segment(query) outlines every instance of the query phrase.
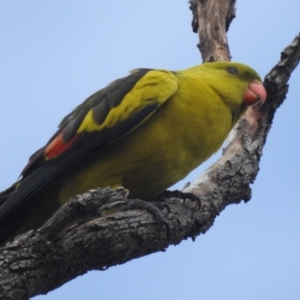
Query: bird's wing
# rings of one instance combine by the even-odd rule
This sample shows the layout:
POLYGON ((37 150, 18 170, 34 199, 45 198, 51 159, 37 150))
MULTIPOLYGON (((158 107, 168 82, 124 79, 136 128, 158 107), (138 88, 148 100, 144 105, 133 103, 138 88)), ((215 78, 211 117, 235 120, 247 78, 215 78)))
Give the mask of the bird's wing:
POLYGON ((62 120, 57 131, 45 146, 32 155, 22 174, 22 178, 14 191, 0 208, 0 221, 4 220, 17 210, 21 210, 34 195, 72 168, 91 156, 102 148, 134 130, 145 121, 165 102, 177 91, 178 82, 174 73, 163 70, 137 69, 126 77, 116 80, 106 87, 92 95, 62 120))

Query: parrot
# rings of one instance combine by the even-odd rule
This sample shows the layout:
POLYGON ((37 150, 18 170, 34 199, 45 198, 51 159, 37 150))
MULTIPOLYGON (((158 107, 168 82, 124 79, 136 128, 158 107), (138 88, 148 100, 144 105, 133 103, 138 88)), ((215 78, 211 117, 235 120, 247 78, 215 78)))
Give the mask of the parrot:
POLYGON ((77 194, 81 194, 90 189, 109 186, 113 189, 122 186, 129 190, 129 197, 142 199, 146 201, 163 192, 184 177, 208 158, 220 148, 231 130, 249 106, 264 102, 266 98, 266 91, 257 72, 245 64, 229 62, 209 62, 179 71, 141 68, 133 70, 128 76, 116 80, 93 94, 62 119, 56 132, 45 145, 30 157, 17 182, 0 194, 0 244, 23 232, 40 227, 62 205, 77 194))

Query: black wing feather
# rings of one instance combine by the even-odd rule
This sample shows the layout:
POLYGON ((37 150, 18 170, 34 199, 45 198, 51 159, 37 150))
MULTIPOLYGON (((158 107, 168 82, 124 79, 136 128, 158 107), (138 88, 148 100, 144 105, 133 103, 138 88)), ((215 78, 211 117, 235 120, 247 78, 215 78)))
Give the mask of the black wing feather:
POLYGON ((100 151, 106 145, 112 142, 136 127, 157 109, 158 103, 148 106, 129 119, 111 128, 104 129, 99 132, 86 133, 81 133, 78 139, 75 142, 77 147, 72 147, 71 151, 67 151, 56 158, 45 161, 44 155, 44 151, 47 146, 56 136, 62 132, 65 141, 69 141, 76 133, 80 125, 90 108, 96 109, 98 113, 104 111, 97 121, 101 123, 103 118, 107 115, 107 107, 113 107, 120 104, 125 95, 132 89, 137 81, 147 73, 151 69, 142 69, 126 77, 116 81, 111 84, 106 88, 99 91, 87 99, 70 114, 64 118, 60 125, 60 128, 49 141, 46 146, 40 149, 31 156, 28 166, 24 169, 20 183, 16 189, 16 184, 9 189, 9 193, 3 194, 3 203, 0 207, 0 243, 22 219, 20 218, 24 213, 33 203, 34 197, 46 187, 54 182, 75 165, 82 163, 89 158, 100 151))

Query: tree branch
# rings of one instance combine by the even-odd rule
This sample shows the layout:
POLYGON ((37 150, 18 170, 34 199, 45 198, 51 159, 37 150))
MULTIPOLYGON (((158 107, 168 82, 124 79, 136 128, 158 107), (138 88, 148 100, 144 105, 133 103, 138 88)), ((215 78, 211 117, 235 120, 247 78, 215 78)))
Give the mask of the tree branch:
POLYGON ((190 8, 193 14, 192 27, 194 32, 198 32, 200 44, 197 45, 202 55, 203 62, 222 61, 229 61, 231 57, 226 32, 228 29, 231 22, 235 16, 235 0, 225 0, 221 1, 217 0, 190 0, 190 8))
POLYGON ((250 184, 254 181, 259 169, 259 163, 263 147, 272 124, 273 118, 277 108, 281 105, 285 98, 288 91, 288 87, 287 83, 291 74, 298 64, 300 60, 300 32, 294 40, 281 54, 281 59, 271 71, 266 76, 264 82, 268 97, 264 105, 262 106, 257 105, 247 110, 246 114, 239 122, 232 131, 228 140, 228 146, 224 149, 222 157, 194 182, 185 189, 184 192, 193 192, 202 199, 207 198, 207 205, 213 205, 216 210, 220 211, 225 208, 228 204, 238 203, 242 200, 247 201, 251 199, 251 193, 250 184))

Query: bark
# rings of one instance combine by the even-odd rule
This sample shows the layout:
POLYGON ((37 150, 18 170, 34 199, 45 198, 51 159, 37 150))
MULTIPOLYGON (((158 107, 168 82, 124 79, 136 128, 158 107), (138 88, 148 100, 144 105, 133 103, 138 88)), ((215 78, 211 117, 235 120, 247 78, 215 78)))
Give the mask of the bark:
MULTIPOLYGON (((211 227, 217 215, 229 204, 250 200, 251 194, 250 185, 257 175, 262 149, 271 126, 275 111, 284 100, 288 89, 288 79, 300 60, 300 33, 291 44, 282 52, 280 61, 265 78, 264 84, 268 94, 268 98, 264 106, 256 106, 247 111, 245 118, 240 121, 231 135, 229 144, 224 151, 224 155, 194 182, 185 188, 183 192, 192 192, 201 198, 201 208, 196 201, 175 198, 166 200, 160 210, 144 202, 137 200, 133 201, 127 200, 127 191, 122 188, 113 191, 108 188, 93 190, 72 199, 65 205, 40 229, 19 236, 13 241, 0 249, 0 299, 26 299, 38 294, 43 294, 90 270, 104 270, 111 266, 117 265, 159 251, 163 251, 170 245, 179 243, 189 237, 194 238, 211 227)), ((203 26, 200 21, 214 11, 218 21, 220 37, 207 29, 203 42, 210 46, 201 47, 203 57, 209 60, 228 59, 229 50, 222 34, 226 32, 234 12, 233 1, 222 1, 222 9, 218 9, 218 1, 193 1, 192 6, 197 13, 199 27, 203 26), (216 9, 211 6, 214 2, 216 9)), ((208 18, 206 22, 208 28, 214 28, 216 20, 208 18)))
POLYGON ((235 16, 235 0, 225 0, 221 1, 217 0, 190 0, 190 8, 193 14, 192 27, 194 32, 198 32, 200 44, 197 45, 201 53, 203 62, 222 61, 229 61, 231 57, 226 33, 232 20, 235 16))

